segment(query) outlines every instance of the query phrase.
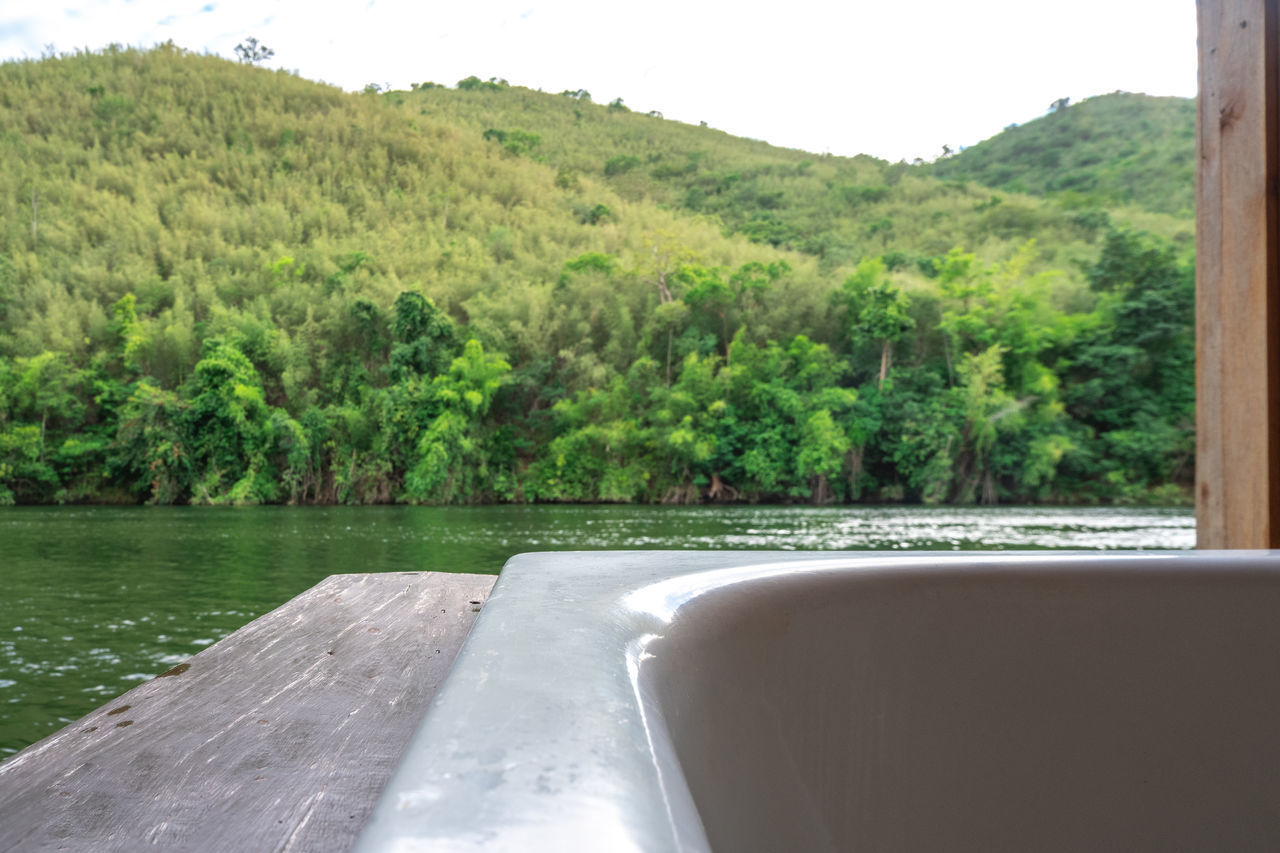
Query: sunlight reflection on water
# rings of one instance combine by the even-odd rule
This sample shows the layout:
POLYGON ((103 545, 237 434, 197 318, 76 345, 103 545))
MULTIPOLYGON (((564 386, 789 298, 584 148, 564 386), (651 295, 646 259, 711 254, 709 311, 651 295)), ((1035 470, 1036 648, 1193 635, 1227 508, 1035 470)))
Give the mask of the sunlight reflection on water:
POLYGON ((582 549, 972 550, 1059 549, 1182 549, 1194 547, 1194 517, 1189 509, 1054 508, 528 506, 436 508, 398 506, 355 508, 7 508, 0 512, 0 557, 6 593, 0 597, 0 757, 14 752, 142 681, 163 671, 334 573, 421 570, 496 573, 508 557, 523 551, 582 549))

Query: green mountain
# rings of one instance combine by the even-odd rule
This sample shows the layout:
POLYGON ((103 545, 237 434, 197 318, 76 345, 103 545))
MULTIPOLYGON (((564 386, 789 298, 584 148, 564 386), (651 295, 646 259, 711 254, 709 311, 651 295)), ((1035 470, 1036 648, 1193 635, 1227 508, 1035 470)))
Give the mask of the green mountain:
POLYGON ((322 84, 165 46, 0 64, 0 502, 110 500, 195 503, 761 500, 1173 500, 1188 483, 1191 429, 1189 218, 1165 213, 1004 192, 869 158, 818 157, 589 101, 584 92, 545 94, 478 78, 403 92, 348 94, 322 84))
POLYGON ((1049 114, 1020 126, 1012 126, 994 137, 930 165, 929 172, 944 180, 963 180, 1006 191, 1053 197, 1072 204, 1103 206, 1133 205, 1186 218, 1194 216, 1195 100, 1117 92, 1073 104, 1059 102, 1049 114))
MULTIPOLYGON (((1170 171, 1144 195, 1079 190, 1046 207, 1020 195, 993 196, 989 188, 1040 196, 1057 175, 1074 186, 1089 183, 1073 173, 1089 163, 1102 176, 1093 183, 1141 186, 1154 168, 1148 145, 1134 150, 1112 137, 1163 132, 1195 111, 1185 101, 1131 96, 1099 97, 1005 134, 925 169, 863 156, 848 158, 808 154, 627 110, 620 104, 594 105, 583 90, 553 95, 473 78, 458 90, 427 84, 408 93, 394 92, 383 96, 410 115, 440 120, 556 168, 559 183, 570 186, 582 175, 596 179, 627 200, 656 202, 669 209, 712 216, 728 231, 757 242, 799 251, 822 259, 824 270, 834 270, 876 252, 900 252, 915 260, 939 255, 958 245, 971 247, 990 260, 1007 259, 1025 240, 1035 238, 1051 252, 1067 252, 1059 266, 1094 256, 1092 223, 1102 209, 1132 206, 1173 216, 1141 217, 1143 227, 1190 240, 1191 207, 1180 202, 1193 189, 1192 154, 1182 163, 1180 146, 1161 143, 1182 171, 1170 171), (1025 187, 965 173, 966 164, 1009 159, 1025 187), (1041 162, 1018 164, 1045 137, 1064 166, 1056 170, 1041 162), (1131 123, 1117 105, 1134 104, 1131 123), (1055 130, 1068 127, 1075 136, 1064 136, 1055 130), (987 145, 997 148, 997 156, 986 156, 987 145), (929 180, 930 170, 946 180, 929 180)), ((595 206, 585 197, 579 210, 583 217, 595 206)))

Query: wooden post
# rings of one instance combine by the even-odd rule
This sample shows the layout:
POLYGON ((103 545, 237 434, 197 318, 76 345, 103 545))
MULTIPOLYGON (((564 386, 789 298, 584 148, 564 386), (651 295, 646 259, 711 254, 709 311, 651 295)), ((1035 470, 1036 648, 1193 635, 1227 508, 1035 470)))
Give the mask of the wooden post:
POLYGON ((1198 0, 1200 77, 1197 117, 1197 463, 1196 507, 1199 548, 1280 548, 1280 307, 1277 184, 1280 148, 1280 0, 1198 0))

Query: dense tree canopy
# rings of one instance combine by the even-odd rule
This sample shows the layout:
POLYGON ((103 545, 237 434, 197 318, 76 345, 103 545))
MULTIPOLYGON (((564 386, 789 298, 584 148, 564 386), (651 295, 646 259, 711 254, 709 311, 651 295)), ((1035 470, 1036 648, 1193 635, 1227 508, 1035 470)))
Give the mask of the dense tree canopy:
POLYGON ((1169 97, 1158 98, 1118 92, 1074 104, 1064 97, 1052 103, 1050 114, 1018 127, 1012 127, 984 143, 943 158, 931 166, 931 172, 940 178, 969 180, 996 189, 1054 197, 1068 205, 1138 205, 1153 210, 1189 217, 1194 212, 1195 104, 1193 99, 1169 97))
POLYGON ((582 89, 554 96, 470 76, 453 89, 426 83, 410 91, 349 94, 287 74, 162 46, 146 51, 120 49, 0 64, 0 482, 0 502, 147 501, 155 503, 593 501, 1178 501, 1191 479, 1193 410, 1190 223, 1186 216, 1072 199, 1066 204, 938 179, 908 165, 791 152, 612 105, 595 105, 582 89))

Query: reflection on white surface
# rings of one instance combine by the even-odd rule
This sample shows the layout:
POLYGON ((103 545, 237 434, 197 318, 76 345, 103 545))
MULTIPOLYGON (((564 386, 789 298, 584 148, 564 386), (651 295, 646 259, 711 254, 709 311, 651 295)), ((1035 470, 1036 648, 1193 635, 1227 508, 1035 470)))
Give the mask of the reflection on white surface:
MULTIPOLYGON (((1046 551, 1040 553, 998 554, 893 554, 880 556, 834 555, 828 558, 766 562, 679 575, 634 589, 622 596, 621 605, 629 612, 648 615, 669 624, 680 607, 704 594, 740 583, 758 580, 780 574, 889 570, 898 572, 916 569, 935 569, 953 560, 972 568, 978 560, 986 567, 1014 566, 1023 569, 1081 561, 1081 554, 1046 551)), ((1127 560, 1166 560, 1176 555, 1154 553, 1125 554, 1127 560)), ((1085 559, 1099 559, 1088 554, 1085 559)))

